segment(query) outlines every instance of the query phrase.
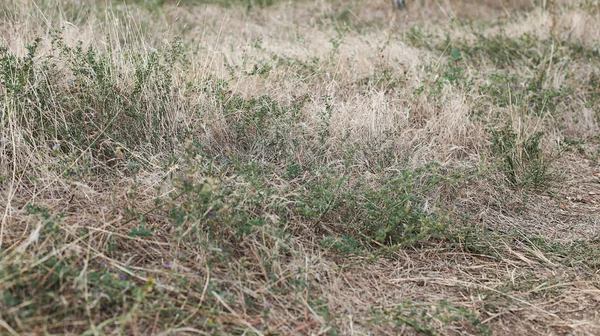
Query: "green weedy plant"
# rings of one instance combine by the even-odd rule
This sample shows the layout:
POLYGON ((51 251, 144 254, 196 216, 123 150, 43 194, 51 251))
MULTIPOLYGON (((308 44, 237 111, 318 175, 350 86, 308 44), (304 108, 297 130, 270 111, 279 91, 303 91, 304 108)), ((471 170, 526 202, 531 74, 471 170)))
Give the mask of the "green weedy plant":
POLYGON ((547 189, 555 178, 555 176, 551 169, 551 165, 554 159, 547 157, 540 146, 540 143, 543 136, 543 132, 538 132, 525 138, 514 132, 511 127, 507 125, 502 130, 492 130, 492 152, 500 158, 501 170, 510 184, 518 188, 541 190, 547 189))
POLYGON ((401 304, 389 312, 391 318, 398 326, 407 325, 411 327, 420 333, 427 335, 437 335, 430 326, 435 319, 446 324, 453 321, 457 321, 461 320, 466 326, 478 335, 491 335, 491 329, 486 325, 482 324, 480 320, 471 312, 461 308, 457 308, 444 301, 434 304, 420 304, 408 302, 401 304))
POLYGON ((236 158, 245 162, 253 162, 257 157, 261 157, 263 161, 278 162, 294 158, 299 146, 304 146, 306 134, 304 130, 296 125, 303 123, 304 117, 301 110, 308 99, 308 95, 293 98, 291 102, 285 104, 281 103, 267 95, 256 97, 246 98, 229 94, 227 82, 220 81, 221 84, 215 87, 213 92, 228 123, 228 145, 235 150, 236 158))
POLYGON ((464 81, 465 77, 464 73, 465 69, 461 66, 460 67, 460 62, 463 61, 463 56, 460 50, 456 48, 453 48, 450 53, 450 58, 448 62, 447 68, 442 75, 442 78, 446 79, 450 84, 459 84, 464 81))
POLYGON ((265 219, 260 216, 262 207, 269 195, 269 189, 260 187, 262 181, 252 181, 253 174, 240 174, 239 179, 244 183, 223 183, 210 172, 214 167, 210 159, 204 157, 203 152, 192 145, 188 145, 183 156, 182 171, 172 176, 171 181, 174 190, 169 193, 168 199, 158 201, 162 210, 167 213, 181 240, 203 245, 217 245, 224 248, 236 242, 242 241, 246 235, 250 234, 256 226, 261 226, 265 224, 265 219))
POLYGON ((555 114, 560 103, 563 101, 571 99, 571 90, 567 88, 562 88, 556 89, 543 87, 544 71, 538 71, 541 77, 533 78, 521 78, 503 73, 499 72, 486 75, 487 83, 479 87, 479 92, 488 97, 499 107, 504 107, 515 106, 521 108, 528 114, 534 115, 555 114))
POLYGON ((16 97, 27 93, 27 90, 31 89, 30 84, 35 81, 34 72, 34 63, 33 58, 42 39, 38 38, 31 44, 27 46, 28 53, 22 60, 15 55, 10 53, 8 49, 4 46, 0 47, 0 77, 2 85, 4 86, 9 96, 16 97))
POLYGON ((434 166, 429 166, 419 170, 406 170, 385 178, 374 185, 359 181, 350 181, 348 177, 332 171, 321 171, 319 181, 311 181, 310 185, 303 188, 294 210, 295 214, 315 223, 316 228, 322 223, 344 223, 345 229, 341 239, 334 236, 328 236, 321 243, 342 252, 353 253, 363 246, 372 246, 374 242, 387 245, 410 244, 437 236, 444 232, 447 220, 433 212, 428 212, 423 209, 423 202, 418 193, 425 193, 441 181, 434 166))
POLYGON ((346 254, 360 254, 364 246, 358 241, 353 237, 347 234, 345 234, 340 238, 332 236, 328 236, 322 239, 320 243, 325 247, 334 249, 336 252, 346 254))
POLYGON ((480 34, 476 34, 477 39, 473 44, 465 41, 458 41, 455 46, 463 51, 472 62, 479 63, 479 60, 484 59, 490 60, 497 69, 505 69, 514 66, 516 62, 521 60, 526 59, 535 64, 539 64, 543 56, 538 49, 541 43, 536 36, 525 34, 517 38, 512 38, 508 37, 504 34, 497 34, 490 37, 486 37, 480 34))
POLYGON ((432 50, 436 48, 429 41, 433 40, 436 36, 424 31, 421 27, 415 25, 410 27, 405 34, 405 38, 408 44, 416 48, 420 48, 428 50, 432 50))
POLYGON ((416 242, 442 233, 445 225, 444 220, 434 213, 427 213, 422 206, 423 202, 417 191, 421 193, 425 192, 440 181, 436 173, 429 175, 433 167, 429 166, 421 170, 406 170, 386 181, 376 189, 367 190, 362 197, 362 206, 365 211, 360 222, 363 232, 377 241, 391 245, 416 242))
POLYGON ((135 70, 134 85, 130 87, 122 84, 119 80, 121 66, 116 63, 112 50, 100 52, 92 47, 84 49, 81 42, 71 46, 64 42, 59 31, 52 31, 52 56, 42 59, 35 58, 40 39, 28 46, 28 55, 21 59, 10 53, 7 48, 0 48, 0 77, 8 100, 6 104, 12 110, 17 127, 28 130, 25 134, 33 136, 26 139, 31 146, 50 146, 57 144, 55 153, 74 154, 88 153, 93 161, 102 161, 102 165, 92 164, 96 168, 113 164, 125 155, 121 148, 135 150, 141 153, 169 151, 174 145, 173 140, 187 132, 174 122, 173 114, 177 107, 173 102, 173 68, 179 64, 185 67, 182 45, 176 40, 167 49, 145 55, 137 54, 131 57, 135 70))

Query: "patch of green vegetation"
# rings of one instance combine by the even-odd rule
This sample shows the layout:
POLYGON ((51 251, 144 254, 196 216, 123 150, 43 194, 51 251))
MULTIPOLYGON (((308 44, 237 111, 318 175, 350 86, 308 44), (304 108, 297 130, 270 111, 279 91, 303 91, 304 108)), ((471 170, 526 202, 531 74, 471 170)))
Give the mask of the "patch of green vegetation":
MULTIPOLYGON (((509 37, 502 32, 489 36, 474 32, 474 40, 460 39, 452 39, 448 36, 445 40, 426 34, 414 26, 406 35, 408 42, 416 46, 441 53, 449 58, 447 64, 435 67, 440 85, 447 84, 473 87, 473 77, 464 75, 492 66, 497 70, 491 73, 483 73, 483 84, 477 86, 477 90, 483 95, 490 97, 494 105, 501 107, 516 106, 523 108, 529 114, 542 115, 546 113, 556 114, 559 107, 570 102, 574 98, 575 87, 595 88, 595 74, 590 75, 589 83, 580 83, 576 74, 571 74, 568 69, 569 63, 564 63, 566 58, 572 62, 578 60, 588 62, 599 59, 598 50, 569 35, 563 39, 548 39, 542 40, 533 34, 526 34, 516 37, 509 37), (577 84, 553 87, 547 83, 548 72, 558 66, 565 67, 560 70, 566 73, 566 78, 572 78, 577 84), (524 68, 529 70, 527 75, 515 74, 515 68, 524 68), (469 81, 464 77, 471 77, 469 81)), ((591 89, 587 93, 586 103, 595 106, 596 89, 591 89)), ((439 92, 438 88, 433 93, 439 92)))
POLYGON ((454 50, 459 51, 468 62, 478 68, 489 62, 497 69, 505 69, 513 67, 521 61, 526 60, 531 63, 536 64, 540 63, 544 56, 544 52, 540 51, 540 47, 549 48, 551 40, 541 41, 536 37, 530 34, 525 34, 515 38, 508 37, 503 33, 495 34, 491 36, 487 37, 476 31, 473 32, 474 40, 460 39, 451 39, 449 35, 444 39, 438 36, 424 31, 420 28, 415 26, 410 29, 406 35, 407 41, 413 46, 446 54, 454 50))
MULTIPOLYGON (((445 220, 434 212, 428 212, 423 209, 423 202, 419 195, 443 181, 442 175, 434 165, 417 170, 406 170, 397 175, 391 175, 373 185, 359 181, 352 182, 347 175, 331 169, 308 170, 313 177, 309 180, 299 180, 301 166, 293 165, 294 174, 290 176, 288 167, 283 171, 265 166, 259 168, 253 165, 236 164, 233 172, 246 188, 230 187, 214 181, 220 187, 208 186, 206 181, 188 178, 178 180, 175 186, 178 191, 171 197, 186 200, 164 210, 170 213, 174 224, 179 227, 185 223, 196 223, 191 232, 212 237, 210 241, 226 241, 234 238, 230 233, 249 234, 254 226, 263 224, 266 219, 251 215, 275 210, 281 219, 291 221, 299 217, 311 222, 317 227, 323 223, 343 222, 346 228, 340 240, 332 236, 324 240, 323 244, 350 252, 373 240, 386 244, 393 244, 417 241, 441 234, 445 226, 445 220), (272 195, 280 193, 268 184, 273 176, 287 177, 290 181, 287 193, 295 196, 286 199, 293 207, 267 201, 272 195), (265 209, 262 204, 271 204, 265 209), (212 213, 214 218, 205 218, 212 213)), ((195 149, 188 149, 187 161, 184 176, 205 176, 208 172, 201 170, 201 166, 215 168, 214 162, 205 157, 195 149)), ((186 224, 183 231, 190 231, 186 224)), ((199 237, 193 237, 194 241, 200 241, 199 237)))
POLYGON ((497 260, 501 260, 503 252, 502 246, 504 246, 503 242, 510 240, 510 235, 506 235, 496 231, 465 224, 456 229, 449 232, 448 237, 453 247, 466 252, 478 255, 484 255, 497 260))
POLYGON ((424 303, 404 302, 391 309, 386 309, 378 314, 374 312, 379 317, 372 321, 372 323, 393 322, 397 327, 408 326, 417 332, 426 335, 438 335, 440 325, 444 328, 449 325, 454 325, 459 324, 462 329, 469 333, 479 335, 492 335, 491 329, 477 318, 475 313, 462 308, 455 307, 445 301, 441 301, 437 303, 424 303))
POLYGON ((283 55, 273 55, 272 57, 275 62, 277 67, 288 67, 293 70, 293 75, 295 76, 303 82, 306 82, 311 79, 317 76, 322 75, 322 71, 320 69, 320 63, 321 61, 318 57, 314 56, 306 60, 295 58, 290 57, 283 55))
POLYGON ((545 54, 539 50, 540 45, 549 46, 549 41, 545 42, 541 41, 535 36, 527 34, 522 35, 517 38, 510 38, 503 34, 498 34, 488 37, 478 34, 474 43, 468 43, 464 41, 455 42, 456 44, 455 48, 460 49, 464 54, 468 56, 470 61, 477 64, 485 60, 490 61, 496 68, 501 69, 514 66, 519 61, 526 60, 533 64, 540 64, 545 54))
POLYGON ((271 160, 277 160, 291 156, 296 150, 301 141, 302 130, 298 125, 305 121, 301 110, 309 96, 298 97, 287 106, 283 106, 278 102, 267 95, 246 99, 239 96, 230 95, 224 87, 215 92, 220 102, 220 106, 231 129, 231 144, 241 153, 252 157, 265 156, 271 160))
POLYGON ((510 37, 502 32, 489 36, 473 32, 476 37, 474 41, 461 40, 451 40, 447 39, 445 43, 437 46, 438 51, 448 50, 448 46, 461 50, 473 65, 483 65, 489 61, 496 69, 504 69, 513 68, 521 62, 526 65, 533 66, 539 66, 549 62, 556 64, 564 57, 568 57, 573 60, 582 59, 588 61, 600 58, 598 50, 582 43, 580 39, 572 38, 570 34, 561 39, 546 38, 542 40, 538 36, 528 33, 515 37, 510 37))
POLYGON ((584 140, 577 140, 568 138, 564 138, 561 144, 565 151, 569 151, 575 148, 579 154, 585 154, 585 149, 583 145, 585 145, 586 141, 584 140))
POLYGON ((344 254, 361 254, 363 247, 354 237, 348 235, 344 235, 340 238, 332 236, 327 236, 321 240, 321 244, 325 247, 334 249, 336 252, 344 254))
POLYGON ((434 50, 435 48, 434 40, 437 39, 437 36, 425 31, 420 27, 416 25, 410 27, 404 35, 407 42, 410 46, 421 49, 430 50, 434 50))
POLYGON ((492 152, 500 159, 500 168, 509 183, 515 187, 519 188, 539 190, 544 190, 550 187, 556 176, 551 167, 553 159, 545 154, 540 146, 543 135, 543 132, 538 132, 525 138, 513 131, 511 127, 507 125, 503 129, 491 131, 492 139, 492 152))
POLYGON ((442 85, 445 84, 455 85, 457 86, 465 82, 466 78, 465 73, 465 68, 463 62, 463 54, 460 50, 456 48, 451 48, 449 57, 450 55, 448 62, 441 75, 441 81, 438 82, 442 85))
MULTIPOLYGON (((59 225, 60 218, 51 214, 48 209, 30 205, 27 214, 33 221, 37 220, 41 228, 39 239, 26 246, 20 246, 21 252, 16 258, 14 250, 0 250, 0 275, 3 290, 0 296, 0 318, 14 328, 27 329, 44 328, 47 332, 64 334, 80 329, 83 325, 64 321, 71 321, 73 316, 83 317, 90 323, 84 326, 83 335, 91 335, 106 327, 114 328, 124 333, 131 333, 132 322, 151 325, 158 323, 159 329, 167 329, 183 324, 203 325, 203 329, 213 333, 220 332, 232 327, 221 320, 220 302, 214 299, 214 294, 201 300, 201 304, 193 307, 178 294, 207 291, 218 294, 225 303, 232 305, 233 301, 223 284, 214 281, 208 282, 201 275, 172 270, 174 264, 164 263, 157 277, 146 274, 158 272, 152 270, 142 271, 128 265, 120 266, 111 257, 128 250, 127 246, 136 241, 152 245, 153 241, 143 234, 132 235, 134 240, 125 236, 112 236, 116 242, 116 250, 103 249, 102 253, 93 256, 79 247, 76 242, 87 239, 92 247, 104 243, 89 230, 80 230, 76 232, 66 225, 59 225), (165 272, 171 273, 166 287, 160 283, 166 276, 165 272)), ((184 245, 183 235, 179 233, 180 252, 173 258, 180 264, 186 264, 186 253, 192 253, 195 248, 184 245)), ((261 311, 265 308, 260 302, 245 301, 249 310, 261 311)), ((211 267, 224 257, 214 250, 215 258, 211 267)), ((227 258, 220 263, 228 263, 227 258)), ((208 218, 214 217, 209 213, 208 218)))
POLYGON ((558 242, 520 230, 513 229, 504 231, 481 228, 466 225, 457 229, 451 230, 447 236, 451 246, 470 253, 489 257, 500 261, 508 248, 519 251, 533 260, 537 260, 544 263, 548 260, 578 269, 585 270, 586 274, 591 275, 599 269, 600 251, 599 246, 600 240, 596 238, 585 240, 578 239, 567 242, 558 242), (539 251, 547 258, 542 260, 530 251, 539 251))
POLYGON ((588 274, 595 274, 600 268, 600 239, 594 238, 586 241, 581 239, 573 240, 567 243, 558 242, 549 240, 543 237, 531 237, 523 241, 525 244, 541 251, 553 261, 584 271, 588 274))
POLYGON ((328 330, 327 334, 336 336, 340 334, 338 326, 331 323, 335 317, 336 313, 331 311, 325 299, 321 297, 319 297, 314 300, 310 301, 309 304, 316 313, 324 319, 327 325, 328 330))
POLYGON ((4 48, 0 48, 0 77, 7 91, 7 105, 13 112, 18 123, 27 126, 34 137, 25 139, 31 146, 51 144, 60 152, 67 154, 89 153, 90 157, 111 164, 128 155, 122 151, 122 146, 131 150, 143 148, 145 153, 172 150, 176 144, 172 141, 188 133, 173 118, 172 100, 173 94, 173 71, 176 66, 185 66, 182 46, 177 40, 163 51, 132 56, 135 71, 133 87, 122 86, 119 80, 120 74, 112 50, 102 54, 91 47, 84 50, 82 43, 72 46, 65 44, 57 30, 53 35, 51 56, 39 61, 35 54, 41 39, 28 46, 28 55, 21 59, 4 48))
POLYGON ((504 108, 514 106, 521 107, 527 114, 542 115, 547 113, 555 115, 559 104, 572 100, 570 88, 562 88, 556 89, 543 87, 543 78, 538 79, 536 78, 525 79, 514 76, 501 73, 492 73, 485 76, 486 82, 479 87, 479 92, 483 95, 490 97, 492 101, 496 106, 504 108))
MULTIPOLYGON (((119 225, 129 225, 129 237, 114 236, 104 244, 113 245, 102 252, 108 257, 116 257, 128 245, 128 239, 153 240, 155 226, 147 224, 146 219, 153 216, 163 216, 173 228, 169 236, 180 251, 176 259, 185 263, 185 255, 199 249, 210 256, 211 267, 227 266, 232 259, 253 258, 248 249, 239 249, 264 230, 269 218, 266 214, 277 214, 281 225, 270 228, 269 237, 280 237, 280 244, 285 245, 284 238, 300 228, 294 226, 301 221, 314 223, 316 227, 334 222, 344 222, 347 231, 340 239, 333 237, 323 240, 323 244, 343 253, 358 253, 374 240, 385 244, 412 243, 442 232, 443 222, 437 215, 424 211, 418 194, 440 182, 433 166, 417 171, 407 170, 398 177, 392 175, 377 184, 352 183, 344 176, 333 170, 311 170, 314 177, 308 181, 299 180, 298 172, 289 176, 289 189, 270 184, 274 177, 285 177, 284 171, 240 162, 232 166, 223 165, 190 143, 182 157, 175 158, 179 166, 169 180, 169 194, 156 198, 154 207, 148 210, 130 208, 126 222, 119 225), (284 198, 276 195, 294 195, 284 198)), ((149 317, 141 312, 152 311, 160 315, 165 326, 185 320, 210 327, 213 321, 215 330, 225 327, 218 323, 218 312, 212 312, 213 305, 219 305, 213 300, 205 301, 201 314, 191 315, 190 309, 181 309, 181 301, 170 292, 158 289, 151 278, 140 282, 140 276, 145 277, 137 270, 115 268, 98 261, 81 277, 82 254, 74 253, 53 257, 51 252, 65 244, 65 228, 61 227, 48 210, 31 206, 30 215, 40 216, 49 230, 57 231, 51 236, 40 235, 45 240, 43 250, 35 251, 42 262, 33 261, 33 267, 25 266, 13 259, 14 267, 7 265, 7 255, 0 256, 4 265, 2 279, 17 277, 5 291, 2 305, 9 308, 2 318, 12 324, 46 312, 49 307, 62 307, 46 318, 48 329, 58 333, 61 329, 58 322, 70 314, 91 315, 97 325, 121 325, 135 314, 142 321, 149 317), (107 311, 126 312, 117 318, 105 316, 102 320, 95 320, 107 311), (19 302, 31 302, 29 306, 19 306, 19 302), (163 303, 156 307, 157 300, 163 303)), ((181 291, 199 281, 182 275, 180 280, 171 279, 169 286, 181 291)), ((326 304, 315 298, 312 302, 314 309, 327 319, 335 318, 326 304)), ((270 257, 265 256, 261 262, 270 281, 278 281, 278 274, 272 270, 270 257)), ((79 236, 69 236, 67 240, 88 239, 91 231, 86 231, 79 236)), ((250 308, 261 311, 261 303, 246 301, 250 308)), ((213 290, 228 302, 227 291, 219 292, 217 287, 213 290)), ((273 287, 282 296, 290 289, 273 287)), ((331 323, 332 332, 337 327, 331 323)))

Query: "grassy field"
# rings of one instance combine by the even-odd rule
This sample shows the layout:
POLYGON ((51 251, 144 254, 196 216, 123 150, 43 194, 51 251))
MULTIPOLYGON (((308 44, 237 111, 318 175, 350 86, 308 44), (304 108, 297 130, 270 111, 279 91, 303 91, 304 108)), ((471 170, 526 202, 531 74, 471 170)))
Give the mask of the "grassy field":
POLYGON ((405 10, 393 10, 389 0, 181 0, 94 1, 8 0, 0 3, 0 335, 600 335, 600 0, 561 1, 505 0, 412 0, 405 10))

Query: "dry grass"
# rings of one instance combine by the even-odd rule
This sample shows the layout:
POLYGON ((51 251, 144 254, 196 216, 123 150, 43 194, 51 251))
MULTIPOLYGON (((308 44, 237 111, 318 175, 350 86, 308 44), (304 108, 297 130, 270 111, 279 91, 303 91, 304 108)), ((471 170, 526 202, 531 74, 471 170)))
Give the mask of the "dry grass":
POLYGON ((590 335, 600 334, 599 213, 600 8, 597 1, 563 2, 539 6, 530 1, 413 1, 405 11, 392 12, 387 1, 234 1, 99 3, 12 0, 0 3, 0 193, 0 334, 101 334, 166 335, 174 334, 321 335, 475 334, 590 335))

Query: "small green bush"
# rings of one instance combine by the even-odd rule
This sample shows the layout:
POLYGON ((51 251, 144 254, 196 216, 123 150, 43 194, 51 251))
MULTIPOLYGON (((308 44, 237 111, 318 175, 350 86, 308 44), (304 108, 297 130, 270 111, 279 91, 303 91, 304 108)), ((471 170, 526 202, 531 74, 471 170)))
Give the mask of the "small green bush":
POLYGON ((510 184, 519 188, 542 190, 549 188, 556 177, 550 167, 554 159, 547 157, 540 146, 543 132, 538 132, 527 137, 523 138, 512 130, 508 125, 503 128, 504 129, 491 131, 492 137, 492 152, 499 157, 501 164, 501 170, 510 184))

